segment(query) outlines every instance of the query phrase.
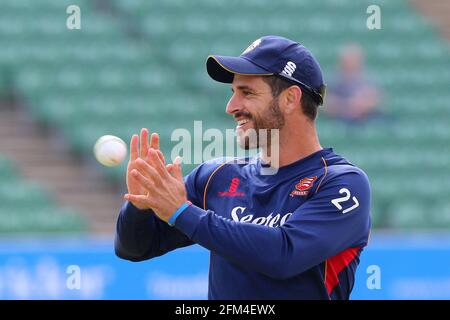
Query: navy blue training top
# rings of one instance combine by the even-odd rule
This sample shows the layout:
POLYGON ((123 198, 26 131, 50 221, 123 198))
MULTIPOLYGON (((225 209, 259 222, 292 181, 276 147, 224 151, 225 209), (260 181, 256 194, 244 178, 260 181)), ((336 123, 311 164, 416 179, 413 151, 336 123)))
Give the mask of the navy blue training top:
POLYGON ((208 299, 348 299, 354 284, 355 274, 361 251, 367 245, 370 229, 371 192, 367 176, 364 172, 327 148, 279 169, 277 173, 271 175, 263 174, 264 166, 258 157, 240 161, 227 159, 205 162, 192 171, 185 179, 188 198, 192 203, 176 220, 174 228, 161 220, 150 210, 139 210, 130 203, 125 201, 118 218, 115 245, 116 253, 119 257, 133 261, 140 261, 159 256, 169 251, 196 243, 211 251, 210 261, 208 299))

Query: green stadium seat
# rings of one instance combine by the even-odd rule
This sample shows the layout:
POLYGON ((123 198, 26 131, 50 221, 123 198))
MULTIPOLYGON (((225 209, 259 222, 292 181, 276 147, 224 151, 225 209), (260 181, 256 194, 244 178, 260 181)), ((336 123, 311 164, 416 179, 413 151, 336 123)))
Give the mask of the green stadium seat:
POLYGON ((425 205, 421 202, 403 202, 392 206, 389 211, 387 215, 388 219, 386 223, 387 223, 387 227, 397 229, 425 229, 433 227, 432 220, 431 222, 429 212, 425 205))
POLYGON ((14 181, 17 177, 14 173, 16 169, 12 160, 8 159, 10 158, 2 157, 0 154, 0 185, 7 184, 9 184, 14 181))
POLYGON ((56 207, 54 200, 49 192, 41 185, 25 180, 18 174, 17 169, 12 160, 0 155, 0 234, 17 233, 42 232, 46 233, 51 232, 81 232, 87 230, 87 224, 84 218, 80 214, 69 209, 56 207))
POLYGON ((42 186, 32 185, 34 184, 16 181, 14 184, 2 182, 0 185, 0 200, 1 198, 4 205, 15 205, 18 207, 30 208, 49 205, 51 202, 50 196, 44 190, 43 192, 42 186))
POLYGON ((65 234, 73 232, 79 233, 87 230, 87 226, 86 223, 79 214, 67 209, 57 209, 49 207, 44 207, 33 209, 22 209, 13 207, 8 210, 4 209, 0 210, 0 233, 4 234, 11 233, 46 233, 56 232, 65 234))

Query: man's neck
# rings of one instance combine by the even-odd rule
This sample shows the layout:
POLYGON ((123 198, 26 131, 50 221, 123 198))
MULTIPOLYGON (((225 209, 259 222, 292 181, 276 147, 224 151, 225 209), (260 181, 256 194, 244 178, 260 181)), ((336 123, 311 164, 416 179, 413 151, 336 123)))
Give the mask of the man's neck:
POLYGON ((278 162, 276 158, 277 153, 273 146, 269 147, 268 151, 266 147, 262 149, 261 156, 262 161, 272 166, 277 168, 285 166, 304 158, 318 151, 322 150, 318 137, 316 129, 313 124, 308 123, 302 126, 298 126, 293 130, 285 130, 286 128, 280 129, 279 139, 278 162))

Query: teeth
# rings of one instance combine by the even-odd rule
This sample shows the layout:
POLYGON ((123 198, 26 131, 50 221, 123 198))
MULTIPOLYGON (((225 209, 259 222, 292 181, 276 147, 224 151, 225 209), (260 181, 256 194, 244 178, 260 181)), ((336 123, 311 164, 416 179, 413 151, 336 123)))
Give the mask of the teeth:
POLYGON ((240 120, 236 123, 238 123, 238 125, 243 125, 249 122, 249 120, 240 120))

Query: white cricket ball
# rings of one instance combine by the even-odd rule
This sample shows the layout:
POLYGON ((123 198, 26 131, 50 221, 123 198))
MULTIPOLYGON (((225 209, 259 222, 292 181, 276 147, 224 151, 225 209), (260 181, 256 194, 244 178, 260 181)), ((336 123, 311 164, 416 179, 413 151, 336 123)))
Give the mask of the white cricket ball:
POLYGON ((97 161, 106 166, 111 167, 119 165, 125 158, 127 154, 127 146, 125 142, 120 138, 116 136, 110 135, 104 135, 97 140, 94 146, 93 150, 95 157, 97 161))

